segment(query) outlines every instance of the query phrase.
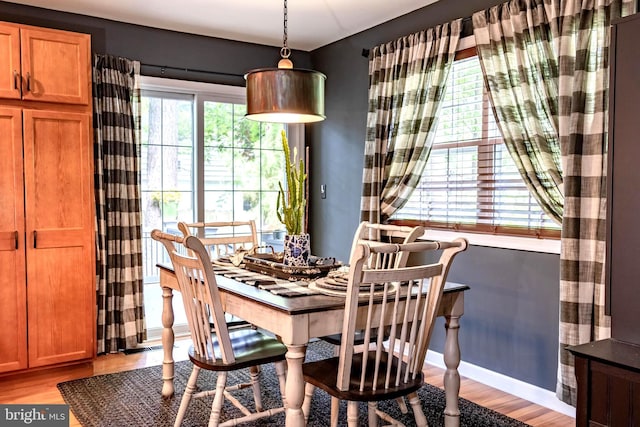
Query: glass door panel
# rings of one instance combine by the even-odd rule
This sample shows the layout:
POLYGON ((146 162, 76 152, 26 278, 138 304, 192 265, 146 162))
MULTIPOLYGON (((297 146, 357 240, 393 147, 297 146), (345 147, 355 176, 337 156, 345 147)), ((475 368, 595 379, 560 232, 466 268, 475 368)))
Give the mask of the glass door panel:
MULTIPOLYGON (((155 264, 170 262, 163 246, 151 239, 151 231, 156 228, 172 233, 178 233, 177 221, 194 221, 194 127, 193 96, 168 93, 143 92, 141 100, 141 184, 143 257, 145 312, 147 327, 151 336, 161 327, 162 294, 158 282, 158 269, 155 264)), ((178 294, 174 301, 175 325, 187 324, 178 294)))

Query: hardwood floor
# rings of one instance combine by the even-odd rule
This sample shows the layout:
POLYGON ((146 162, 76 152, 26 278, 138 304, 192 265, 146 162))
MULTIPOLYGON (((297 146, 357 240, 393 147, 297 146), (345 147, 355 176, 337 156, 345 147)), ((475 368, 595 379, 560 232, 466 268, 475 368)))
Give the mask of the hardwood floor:
MULTIPOLYGON (((0 403, 7 404, 25 403, 30 404, 65 403, 56 388, 57 383, 74 379, 134 369, 161 364, 163 358, 161 350, 150 350, 128 355, 116 354, 99 356, 93 363, 47 370, 25 374, 4 376, 0 377, 0 403)), ((474 402, 536 427, 565 427, 575 425, 575 420, 572 418, 468 379, 462 377, 460 396, 474 402)), ((427 383, 443 388, 443 371, 439 368, 429 365, 425 371, 427 383)), ((176 340, 175 360, 183 360, 189 340, 176 340)), ((70 426, 81 426, 72 414, 70 426)))

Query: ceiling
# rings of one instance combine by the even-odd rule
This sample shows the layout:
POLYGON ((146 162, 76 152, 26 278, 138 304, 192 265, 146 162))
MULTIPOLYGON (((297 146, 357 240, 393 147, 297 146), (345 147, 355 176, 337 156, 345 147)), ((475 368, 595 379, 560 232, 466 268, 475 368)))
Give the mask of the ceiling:
MULTIPOLYGON (((7 0, 13 3, 28 5, 154 27, 190 33, 282 47, 283 29, 283 0, 146 0, 7 0)), ((309 51, 336 41, 433 3, 438 0, 288 0, 288 44, 290 48, 309 51)))

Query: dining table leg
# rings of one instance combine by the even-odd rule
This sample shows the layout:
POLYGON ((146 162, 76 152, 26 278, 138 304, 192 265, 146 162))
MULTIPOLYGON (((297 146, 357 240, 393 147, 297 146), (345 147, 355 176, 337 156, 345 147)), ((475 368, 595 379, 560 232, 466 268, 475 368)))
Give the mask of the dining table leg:
POLYGON ((459 320, 463 313, 463 294, 459 299, 453 304, 449 313, 445 314, 445 325, 446 333, 444 353, 444 361, 446 368, 444 376, 444 384, 446 404, 444 414, 444 423, 445 427, 459 427, 460 423, 460 414, 458 401, 460 386, 460 376, 458 371, 458 367, 461 359, 458 332, 460 327, 459 320))
POLYGON ((174 336, 173 326, 174 322, 174 314, 172 305, 173 295, 173 290, 169 287, 162 287, 163 306, 162 313, 162 323, 163 327, 162 336, 162 344, 164 355, 162 369, 162 378, 163 382, 162 389, 162 398, 171 398, 174 394, 174 362, 173 358, 174 336))
POLYGON ((302 409, 302 405, 304 398, 304 391, 305 385, 302 370, 302 365, 304 361, 307 345, 291 345, 287 344, 287 349, 286 358, 287 362, 286 391, 286 427, 301 427, 305 425, 304 415, 302 409))

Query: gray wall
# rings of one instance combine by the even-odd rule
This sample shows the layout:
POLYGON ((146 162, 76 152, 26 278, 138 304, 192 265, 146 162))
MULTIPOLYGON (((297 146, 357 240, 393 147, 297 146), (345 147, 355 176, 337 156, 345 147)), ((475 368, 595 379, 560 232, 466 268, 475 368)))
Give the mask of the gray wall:
MULTIPOLYGON (((326 103, 327 121, 307 127, 311 156, 310 185, 310 219, 313 250, 316 254, 347 259, 353 232, 358 224, 366 126, 368 79, 368 59, 362 56, 362 50, 461 17, 469 17, 474 12, 501 2, 493 0, 479 0, 467 1, 441 0, 435 4, 311 52, 314 67, 327 75, 326 103), (327 184, 327 199, 320 199, 320 184, 327 184)), ((461 348, 463 360, 549 390, 555 390, 558 344, 559 255, 481 247, 473 247, 457 258, 448 280, 470 285, 471 289, 466 296, 466 312, 461 321, 461 348)), ((443 352, 444 328, 438 325, 432 341, 432 350, 443 352)))
MULTIPOLYGON (((359 206, 367 106, 368 64, 361 52, 378 44, 460 17, 465 17, 499 2, 491 0, 441 0, 435 4, 312 52, 294 52, 293 57, 297 67, 318 69, 327 75, 326 104, 327 121, 306 127, 312 161, 310 173, 310 228, 314 253, 347 259, 353 233, 359 221, 359 206), (320 199, 319 187, 321 183, 327 184, 327 199, 320 199)), ((472 247, 458 258, 450 274, 450 280, 471 285, 466 297, 466 313, 463 318, 460 339, 463 360, 550 390, 554 390, 557 361, 559 256, 481 247, 472 247)), ((207 72, 186 72, 167 69, 163 75, 158 67, 142 67, 142 74, 244 86, 242 75, 248 70, 277 64, 279 48, 204 37, 162 30, 8 3, 0 1, 0 20, 91 33, 93 52, 122 56, 152 64, 207 72)), ((443 329, 441 321, 433 338, 433 350, 443 352, 443 329)))

